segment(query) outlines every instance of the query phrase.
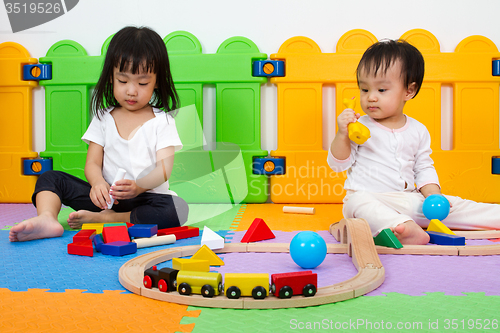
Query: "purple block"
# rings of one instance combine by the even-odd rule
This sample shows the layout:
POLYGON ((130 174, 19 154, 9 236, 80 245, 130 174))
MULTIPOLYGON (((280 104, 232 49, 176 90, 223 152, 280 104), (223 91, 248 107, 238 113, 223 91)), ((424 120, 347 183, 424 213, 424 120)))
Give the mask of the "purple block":
POLYGON ((133 242, 117 241, 113 242, 107 243, 101 245, 101 253, 105 255, 121 256, 129 254, 132 254, 137 252, 137 244, 133 242))

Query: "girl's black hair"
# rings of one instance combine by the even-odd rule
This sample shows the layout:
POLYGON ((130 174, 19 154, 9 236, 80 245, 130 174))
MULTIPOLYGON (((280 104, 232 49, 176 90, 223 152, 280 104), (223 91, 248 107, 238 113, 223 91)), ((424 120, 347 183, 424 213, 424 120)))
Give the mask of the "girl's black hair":
POLYGON ((92 96, 92 111, 99 119, 107 107, 119 105, 113 94, 113 74, 114 68, 119 68, 120 72, 130 70, 133 74, 137 74, 142 71, 156 73, 156 87, 150 102, 152 106, 159 108, 167 112, 169 112, 177 109, 179 104, 179 98, 175 89, 171 74, 169 60, 167 50, 164 42, 160 36, 154 31, 146 27, 139 28, 130 26, 122 29, 114 35, 110 42, 104 61, 103 69, 92 96))
POLYGON ((416 83, 416 93, 414 97, 418 94, 422 84, 425 69, 424 58, 418 49, 407 42, 403 40, 383 40, 374 44, 367 49, 363 55, 358 65, 356 72, 359 87, 359 77, 361 70, 369 75, 371 74, 376 75, 379 70, 385 74, 390 67, 395 61, 399 61, 401 65, 401 74, 405 87, 407 87, 414 82, 416 83))

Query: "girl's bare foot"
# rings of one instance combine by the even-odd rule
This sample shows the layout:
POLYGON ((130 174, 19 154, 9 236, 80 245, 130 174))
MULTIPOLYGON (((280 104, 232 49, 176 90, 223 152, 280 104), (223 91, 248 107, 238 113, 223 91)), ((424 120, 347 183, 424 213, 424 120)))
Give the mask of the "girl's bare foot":
POLYGON ((80 229, 84 223, 94 223, 117 222, 130 222, 130 212, 126 213, 116 213, 115 211, 106 209, 99 212, 93 212, 85 210, 81 210, 74 212, 70 213, 67 221, 69 226, 74 229, 80 229))
POLYGON ((395 227, 393 231, 395 235, 400 241, 403 245, 407 244, 416 245, 424 245, 428 243, 430 238, 428 234, 418 225, 413 221, 407 221, 400 224, 395 227))
POLYGON ((27 241, 35 239, 58 237, 62 236, 64 230, 62 226, 55 217, 48 213, 44 213, 40 215, 30 219, 24 221, 16 225, 10 229, 9 238, 10 242, 23 241, 27 241))

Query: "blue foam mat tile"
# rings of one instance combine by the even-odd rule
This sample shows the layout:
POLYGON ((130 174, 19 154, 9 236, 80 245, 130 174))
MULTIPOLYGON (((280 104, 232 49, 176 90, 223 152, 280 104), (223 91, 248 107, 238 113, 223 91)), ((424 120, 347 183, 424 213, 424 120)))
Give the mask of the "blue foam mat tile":
MULTIPOLYGON (((4 268, 5 274, 0 275, 0 288, 6 288, 12 291, 26 291, 30 288, 50 289, 51 292, 63 292, 67 289, 82 289, 92 293, 101 293, 105 290, 125 290, 118 280, 118 272, 120 267, 129 260, 140 255, 168 248, 200 244, 201 236, 179 240, 173 244, 140 249, 134 254, 121 257, 103 255, 94 250, 94 257, 88 257, 67 254, 67 244, 71 243, 76 231, 65 231, 62 237, 21 242, 8 242, 8 231, 0 231, 0 259, 0 267, 4 268)), ((220 236, 225 236, 228 231, 219 231, 220 236)))

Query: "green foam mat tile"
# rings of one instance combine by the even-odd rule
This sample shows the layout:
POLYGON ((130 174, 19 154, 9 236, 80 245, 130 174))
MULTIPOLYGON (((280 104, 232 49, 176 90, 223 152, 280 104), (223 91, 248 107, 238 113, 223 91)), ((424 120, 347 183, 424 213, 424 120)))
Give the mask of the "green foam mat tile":
POLYGON ((500 296, 487 296, 483 293, 466 293, 462 296, 448 296, 443 293, 428 293, 424 296, 412 296, 396 293, 388 293, 384 296, 364 296, 341 302, 306 308, 274 309, 270 310, 242 310, 189 307, 188 310, 202 310, 198 318, 183 317, 181 324, 195 323, 193 333, 210 332, 236 332, 240 333, 273 332, 309 332, 328 331, 351 332, 377 332, 381 331, 410 332, 499 332, 499 322, 500 296))
POLYGON ((69 218, 69 214, 76 211, 69 207, 62 207, 62 208, 58 215, 58 219, 59 223, 63 226, 64 230, 70 231, 74 231, 77 229, 72 229, 68 224, 67 219, 69 218))
POLYGON ((183 225, 187 225, 200 228, 201 229, 205 226, 207 226, 214 231, 225 230, 229 230, 240 209, 241 205, 237 204, 233 205, 229 204, 189 204, 189 216, 188 221, 183 225))

